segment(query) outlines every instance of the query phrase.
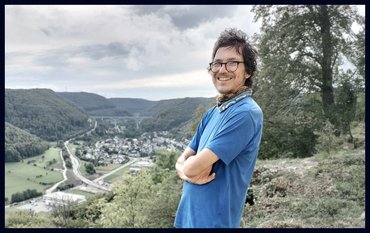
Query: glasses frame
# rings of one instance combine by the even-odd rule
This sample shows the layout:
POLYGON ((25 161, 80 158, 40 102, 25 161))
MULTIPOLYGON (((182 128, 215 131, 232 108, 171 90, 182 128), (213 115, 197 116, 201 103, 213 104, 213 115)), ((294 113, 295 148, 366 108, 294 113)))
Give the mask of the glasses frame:
POLYGON ((209 68, 211 72, 215 73, 219 71, 222 67, 222 65, 225 65, 225 70, 228 72, 234 72, 238 69, 238 65, 241 63, 246 63, 243 61, 230 61, 226 62, 213 62, 209 63, 209 68), (233 71, 229 71, 227 67, 228 62, 229 63, 236 63, 237 65, 236 64, 236 69, 233 71), (215 71, 212 70, 212 65, 214 65, 216 63, 221 65, 220 68, 215 71))

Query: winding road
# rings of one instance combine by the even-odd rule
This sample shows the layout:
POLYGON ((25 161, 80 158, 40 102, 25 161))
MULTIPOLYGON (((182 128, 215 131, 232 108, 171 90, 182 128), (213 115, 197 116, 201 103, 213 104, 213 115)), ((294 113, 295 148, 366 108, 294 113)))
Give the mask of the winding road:
MULTIPOLYGON (((76 177, 89 186, 93 186, 95 188, 105 191, 110 191, 110 188, 103 185, 96 183, 101 180, 109 174, 109 175, 125 166, 130 165, 126 164, 114 170, 109 173, 104 175, 104 177, 100 177, 93 181, 90 180, 83 176, 80 171, 80 164, 79 159, 75 156, 71 152, 68 146, 68 145, 70 141, 75 139, 77 136, 75 137, 70 139, 64 142, 64 146, 67 152, 68 153, 72 163, 72 170, 76 177)), ((58 187, 58 185, 67 180, 67 175, 66 177, 67 169, 67 168, 61 152, 60 151, 60 155, 63 163, 63 175, 64 179, 55 184, 50 188, 45 191, 46 194, 51 193, 58 187)), ((96 120, 95 123, 94 128, 82 134, 81 136, 88 134, 89 134, 96 129, 97 124, 96 120)), ((132 162, 129 163, 131 164, 132 162)))

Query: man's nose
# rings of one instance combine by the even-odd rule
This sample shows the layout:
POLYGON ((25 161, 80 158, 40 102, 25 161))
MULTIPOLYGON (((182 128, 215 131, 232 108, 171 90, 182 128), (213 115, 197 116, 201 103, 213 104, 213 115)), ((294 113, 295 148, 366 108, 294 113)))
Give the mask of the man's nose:
POLYGON ((227 72, 226 68, 226 64, 221 64, 221 66, 219 70, 219 73, 226 73, 227 72))

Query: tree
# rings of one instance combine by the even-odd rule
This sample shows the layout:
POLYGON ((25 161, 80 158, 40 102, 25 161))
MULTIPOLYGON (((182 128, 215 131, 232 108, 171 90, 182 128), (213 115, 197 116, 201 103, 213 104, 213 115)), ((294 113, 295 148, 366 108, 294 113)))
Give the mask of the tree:
POLYGON ((102 227, 117 228, 133 228, 144 227, 150 216, 146 215, 147 206, 153 194, 151 178, 147 170, 142 170, 136 175, 129 175, 125 176, 125 179, 115 183, 113 190, 115 195, 113 201, 107 204, 102 208, 99 223, 102 227))
POLYGON ((353 138, 351 130, 351 123, 354 119, 356 115, 357 96, 356 93, 355 88, 351 83, 349 80, 344 79, 340 86, 338 87, 337 96, 337 107, 341 110, 341 114, 338 116, 341 128, 343 134, 348 134, 350 138, 348 142, 353 142, 353 138))
POLYGON ((289 99, 292 100, 296 96, 303 93, 314 92, 320 92, 321 96, 322 107, 325 118, 329 119, 334 125, 338 126, 339 121, 335 109, 334 86, 338 81, 340 72, 339 68, 343 61, 344 57, 348 56, 348 60, 358 60, 356 69, 362 70, 362 57, 353 58, 353 54, 348 52, 353 44, 358 45, 358 51, 364 51, 363 42, 364 34, 352 32, 352 24, 357 23, 363 25, 363 17, 359 15, 354 7, 347 5, 289 5, 287 6, 255 6, 252 11, 255 13, 255 20, 262 19, 262 24, 260 42, 260 54, 262 65, 261 71, 258 78, 267 85, 284 84, 276 93, 290 92, 290 89, 294 90, 289 99))
POLYGON ((200 122, 202 118, 206 111, 205 107, 203 105, 199 105, 196 110, 194 116, 195 114, 195 119, 192 123, 191 128, 191 132, 194 134, 195 133, 200 122))
POLYGON ((96 171, 94 165, 91 163, 86 163, 85 165, 85 169, 87 173, 91 175, 95 173, 96 173, 96 171))
POLYGON ((174 170, 176 162, 181 152, 172 150, 173 151, 167 151, 163 149, 159 149, 161 150, 156 151, 156 165, 158 168, 165 169, 174 170))

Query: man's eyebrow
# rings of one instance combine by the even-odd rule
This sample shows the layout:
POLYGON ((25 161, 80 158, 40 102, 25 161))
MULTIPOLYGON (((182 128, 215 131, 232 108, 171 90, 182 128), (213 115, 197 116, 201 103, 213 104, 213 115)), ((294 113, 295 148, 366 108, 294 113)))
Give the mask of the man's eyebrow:
MULTIPOLYGON (((234 57, 226 59, 226 61, 233 61, 240 60, 238 58, 234 57)), ((220 59, 215 59, 214 62, 221 62, 224 60, 220 59)))

